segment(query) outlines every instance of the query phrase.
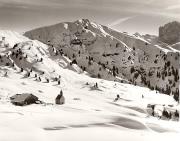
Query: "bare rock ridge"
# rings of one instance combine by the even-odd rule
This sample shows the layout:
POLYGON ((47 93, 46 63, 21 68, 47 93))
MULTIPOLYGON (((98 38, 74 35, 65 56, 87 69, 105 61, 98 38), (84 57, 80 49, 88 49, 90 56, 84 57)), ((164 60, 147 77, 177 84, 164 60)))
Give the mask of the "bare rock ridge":
MULTIPOLYGON (((162 44, 156 43, 147 35, 148 39, 138 34, 130 35, 113 30, 105 26, 92 22, 87 19, 83 19, 73 22, 65 22, 50 26, 40 28, 29 31, 23 34, 33 40, 38 40, 46 44, 52 48, 56 52, 62 51, 67 57, 71 59, 72 64, 76 64, 83 70, 88 72, 92 77, 96 77, 104 79, 121 81, 126 80, 133 84, 143 86, 149 87, 150 89, 159 91, 166 94, 173 95, 176 100, 180 99, 179 98, 179 54, 167 46, 162 44)), ((173 23, 178 30, 179 28, 178 23, 173 23)), ((170 40, 171 43, 175 42, 174 40, 170 40)), ((163 28, 160 29, 162 34, 163 28)), ((175 36, 177 36, 175 32, 175 36)))
POLYGON ((160 40, 166 43, 171 45, 176 43, 179 42, 180 42, 180 22, 174 21, 169 23, 168 23, 163 26, 162 25, 159 29, 159 36, 160 40))

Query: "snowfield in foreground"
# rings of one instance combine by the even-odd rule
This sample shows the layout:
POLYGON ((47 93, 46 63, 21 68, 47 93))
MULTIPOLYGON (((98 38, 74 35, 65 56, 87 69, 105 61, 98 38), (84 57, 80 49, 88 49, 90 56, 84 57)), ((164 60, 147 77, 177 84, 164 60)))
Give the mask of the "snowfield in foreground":
POLYGON ((98 79, 88 77, 86 74, 78 74, 70 70, 61 68, 58 73, 62 76, 61 85, 57 85, 55 82, 45 83, 43 79, 42 82, 36 82, 34 76, 25 79, 23 78, 24 74, 17 71, 9 69, 8 73, 8 77, 0 77, 0 141, 37 141, 41 140, 46 141, 70 141, 74 140, 83 141, 101 141, 99 140, 108 141, 117 141, 121 140, 126 141, 138 141, 165 140, 169 141, 170 140, 177 141, 180 134, 180 127, 179 122, 163 120, 159 120, 159 119, 148 115, 146 110, 147 104, 157 104, 174 105, 174 109, 179 109, 179 105, 174 101, 172 97, 166 95, 158 94, 154 91, 150 91, 149 89, 136 86, 98 79), (22 106, 15 106, 10 103, 9 97, 15 94, 25 92, 32 93, 40 98, 39 99, 45 102, 47 104, 36 104, 20 107, 22 106), (66 100, 64 105, 55 105, 55 98, 62 88, 66 100), (92 87, 97 81, 99 89, 95 90, 92 87), (120 99, 116 102, 113 101, 118 93, 120 95, 120 99), (88 81, 89 85, 86 84, 88 81))

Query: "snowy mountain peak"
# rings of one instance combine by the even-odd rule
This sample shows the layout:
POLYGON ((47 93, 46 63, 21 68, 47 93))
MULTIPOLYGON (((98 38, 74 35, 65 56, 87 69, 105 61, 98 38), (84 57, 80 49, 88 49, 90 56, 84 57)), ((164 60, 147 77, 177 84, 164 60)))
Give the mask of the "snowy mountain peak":
POLYGON ((26 32, 24 35, 32 39, 36 39, 46 44, 50 44, 53 48, 54 47, 58 50, 62 50, 71 60, 77 63, 77 65, 87 71, 92 77, 96 77, 111 80, 119 80, 124 79, 136 85, 145 86, 149 87, 150 89, 154 89, 164 93, 169 94, 175 95, 175 99, 178 99, 179 91, 179 77, 178 73, 179 65, 179 54, 174 50, 166 44, 159 41, 156 37, 148 36, 143 36, 139 34, 136 34, 132 36, 125 33, 119 32, 102 25, 91 22, 87 19, 83 19, 74 22, 70 22, 62 23, 55 25, 44 27, 30 31, 26 32), (65 23, 68 28, 64 28, 65 23), (169 81, 173 82, 175 83, 169 83, 169 81))
POLYGON ((79 23, 84 24, 86 25, 91 23, 89 19, 80 19, 76 21, 75 22, 75 23, 79 23))

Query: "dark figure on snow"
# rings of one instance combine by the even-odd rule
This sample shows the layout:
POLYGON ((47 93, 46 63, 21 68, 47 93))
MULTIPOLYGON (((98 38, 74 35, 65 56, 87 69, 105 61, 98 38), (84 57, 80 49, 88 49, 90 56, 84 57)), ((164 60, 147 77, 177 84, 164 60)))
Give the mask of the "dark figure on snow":
POLYGON ((94 86, 96 88, 98 88, 98 83, 96 82, 94 86))
POLYGON ((114 102, 115 102, 120 99, 120 97, 118 93, 116 97, 114 100, 114 102))
POLYGON ((23 72, 23 68, 22 67, 20 71, 23 72))
POLYGON ((58 81, 58 78, 56 77, 55 76, 54 81, 58 81))
POLYGON ((179 118, 179 113, 176 109, 175 113, 175 117, 179 118))
POLYGON ((38 61, 42 62, 43 60, 43 58, 39 58, 41 59, 38 61))
POLYGON ((151 105, 152 110, 154 111, 155 107, 155 105, 151 105))
POLYGON ((27 75, 27 77, 30 77, 30 72, 28 72, 27 75))
POLYGON ((41 75, 44 75, 46 73, 43 71, 42 70, 41 75))
POLYGON ((167 118, 170 119, 170 115, 171 116, 165 108, 162 113, 162 117, 163 116, 167 118))
POLYGON ((46 82, 49 83, 49 79, 47 78, 46 77, 46 82))
POLYGON ((154 109, 152 112, 152 115, 154 118, 155 114, 154 109))

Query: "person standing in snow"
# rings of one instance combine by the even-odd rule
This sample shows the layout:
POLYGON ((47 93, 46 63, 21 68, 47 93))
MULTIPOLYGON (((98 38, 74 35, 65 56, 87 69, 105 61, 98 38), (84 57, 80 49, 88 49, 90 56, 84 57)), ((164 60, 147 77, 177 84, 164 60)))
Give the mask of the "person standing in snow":
POLYGON ((114 100, 114 102, 115 102, 120 99, 120 97, 118 93, 116 97, 114 100))
POLYGON ((96 88, 98 88, 98 83, 96 82, 94 86, 96 88))

